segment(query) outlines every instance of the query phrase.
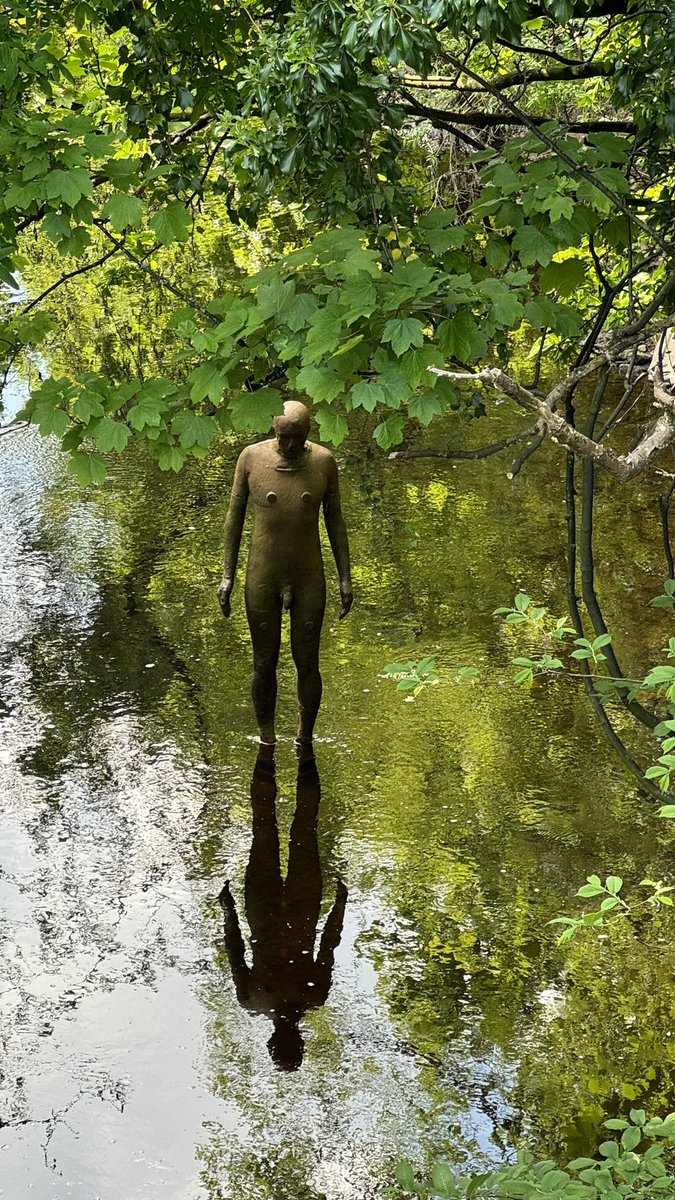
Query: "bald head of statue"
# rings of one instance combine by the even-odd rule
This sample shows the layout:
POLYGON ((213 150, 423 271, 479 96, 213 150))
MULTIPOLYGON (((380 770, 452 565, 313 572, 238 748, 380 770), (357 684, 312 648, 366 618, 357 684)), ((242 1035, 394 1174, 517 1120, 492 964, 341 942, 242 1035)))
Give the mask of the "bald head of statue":
POLYGON ((274 429, 279 453, 286 461, 298 460, 303 454, 306 440, 310 427, 310 415, 306 406, 300 402, 294 401, 287 401, 284 405, 283 413, 274 419, 274 429))

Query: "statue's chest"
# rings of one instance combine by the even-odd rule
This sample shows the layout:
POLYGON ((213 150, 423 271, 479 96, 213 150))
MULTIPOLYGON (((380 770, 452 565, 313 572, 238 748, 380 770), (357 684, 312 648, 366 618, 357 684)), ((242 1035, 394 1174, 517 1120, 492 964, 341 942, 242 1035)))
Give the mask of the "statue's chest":
POLYGON ((309 514, 317 511, 325 489, 324 483, 312 472, 302 468, 296 471, 281 471, 271 468, 248 480, 254 504, 259 508, 273 509, 278 512, 299 515, 305 512, 309 514))

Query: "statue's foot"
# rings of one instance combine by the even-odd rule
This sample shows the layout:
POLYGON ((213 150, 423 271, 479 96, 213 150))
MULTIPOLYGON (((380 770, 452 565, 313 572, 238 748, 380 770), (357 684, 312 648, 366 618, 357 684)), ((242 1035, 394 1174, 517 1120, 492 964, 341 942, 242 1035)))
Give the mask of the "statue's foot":
POLYGON ((258 766, 272 764, 274 763, 275 759, 276 742, 271 743, 260 741, 258 750, 257 763, 258 766))

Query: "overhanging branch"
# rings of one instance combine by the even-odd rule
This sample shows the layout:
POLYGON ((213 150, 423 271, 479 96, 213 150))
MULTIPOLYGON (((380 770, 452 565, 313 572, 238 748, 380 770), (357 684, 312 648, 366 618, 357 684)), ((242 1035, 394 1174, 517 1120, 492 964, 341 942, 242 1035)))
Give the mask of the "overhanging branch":
MULTIPOLYGON (((436 367, 427 368, 432 373, 463 382, 472 381, 484 383, 510 397, 522 408, 537 415, 544 423, 551 440, 562 445, 581 458, 603 468, 622 481, 627 481, 645 469, 652 459, 675 440, 675 398, 664 388, 662 378, 657 376, 654 385, 655 405, 663 410, 634 448, 628 454, 618 454, 580 431, 560 414, 559 409, 582 380, 613 364, 617 359, 617 351, 629 344, 624 330, 618 333, 605 351, 571 373, 543 398, 525 388, 499 368, 486 368, 476 373, 444 370, 436 367)), ((659 328, 675 326, 675 316, 658 323, 659 328)), ((641 329, 632 335, 635 341, 647 334, 641 329)))

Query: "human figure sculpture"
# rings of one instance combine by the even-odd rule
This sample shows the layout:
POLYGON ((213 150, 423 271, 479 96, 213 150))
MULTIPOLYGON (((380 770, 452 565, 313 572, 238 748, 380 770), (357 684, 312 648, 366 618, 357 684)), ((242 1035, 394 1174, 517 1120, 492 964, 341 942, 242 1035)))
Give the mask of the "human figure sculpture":
POLYGON ((275 804, 277 790, 270 748, 261 746, 251 782, 253 839, 245 877, 245 911, 251 935, 251 966, 248 962, 234 899, 227 881, 218 897, 223 908, 225 946, 240 1006, 254 1014, 263 1014, 273 1021, 274 1030, 266 1046, 277 1068, 291 1072, 301 1065, 305 1046, 299 1022, 308 1009, 324 1005, 331 985, 335 949, 340 941, 348 892, 343 882, 337 882, 335 904, 326 920, 315 957, 315 944, 322 900, 322 879, 317 837, 320 790, 319 776, 311 747, 301 747, 297 780, 296 807, 290 833, 287 877, 282 879, 279 836, 275 804))
POLYGON ((340 620, 349 613, 353 600, 348 540, 341 508, 337 467, 330 450, 307 440, 311 420, 307 408, 299 402, 286 402, 282 415, 274 420, 275 437, 246 447, 238 458, 225 527, 225 567, 218 594, 224 616, 229 617, 243 527, 249 498, 253 501, 254 521, 246 574, 245 603, 253 647, 252 700, 262 743, 274 744, 278 662, 283 609, 290 611, 292 653, 297 670, 299 711, 297 742, 310 744, 323 692, 319 664, 320 637, 327 597, 317 518, 321 507, 338 572, 341 600, 340 620))

